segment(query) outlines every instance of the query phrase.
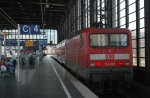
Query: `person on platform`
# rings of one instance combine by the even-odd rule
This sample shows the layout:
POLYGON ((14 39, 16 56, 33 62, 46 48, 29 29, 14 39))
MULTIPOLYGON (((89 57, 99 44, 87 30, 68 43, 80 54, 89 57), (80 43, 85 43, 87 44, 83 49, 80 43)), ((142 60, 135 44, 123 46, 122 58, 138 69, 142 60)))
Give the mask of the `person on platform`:
POLYGON ((13 69, 14 67, 13 73, 15 73, 16 66, 17 62, 16 58, 13 54, 12 59, 12 63, 13 69))
POLYGON ((6 76, 7 74, 7 66, 4 58, 1 58, 0 63, 0 68, 1 76, 6 76))

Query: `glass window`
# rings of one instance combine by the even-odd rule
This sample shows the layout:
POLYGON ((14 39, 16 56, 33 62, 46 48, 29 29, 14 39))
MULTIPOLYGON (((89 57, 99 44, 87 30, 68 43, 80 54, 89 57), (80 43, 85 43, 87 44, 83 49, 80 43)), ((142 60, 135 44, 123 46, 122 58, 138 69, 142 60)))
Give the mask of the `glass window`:
POLYGON ((136 19, 136 12, 129 15, 129 22, 135 21, 136 19))
POLYGON ((140 0, 140 8, 143 8, 144 6, 144 0, 140 0))
POLYGON ((120 3, 123 1, 125 0, 120 0, 120 3))
POLYGON ((124 17, 120 19, 120 25, 124 25, 126 22, 125 17, 124 17))
POLYGON ((112 15, 112 21, 116 21, 117 19, 117 14, 113 14, 115 15, 112 15))
MULTIPOLYGON (((20 35, 19 38, 22 39, 23 39, 23 35, 20 35)), ((16 36, 16 39, 18 39, 18 36, 16 36)))
POLYGON ((93 46, 108 46, 108 35, 106 34, 91 34, 90 37, 90 45, 93 46))
POLYGON ((136 30, 130 32, 132 32, 132 39, 136 39, 136 30))
POLYGON ((127 46, 128 41, 127 43, 128 40, 127 39, 127 34, 111 34, 110 37, 110 46, 127 46))
MULTIPOLYGON (((129 6, 129 14, 136 11, 136 7, 135 3, 129 6)), ((128 0, 131 1, 133 0, 128 0)))
POLYGON ((33 39, 36 39, 36 35, 33 35, 33 39))
POLYGON ((129 0, 129 5, 130 5, 136 1, 134 0, 129 0))
POLYGON ((90 37, 90 45, 93 46, 127 46, 128 41, 127 38, 127 34, 91 34, 90 37))
POLYGON ((55 30, 55 44, 57 44, 57 30, 55 30))
POLYGON ((133 58, 133 66, 137 66, 137 58, 133 58))
POLYGON ((145 67, 145 46, 146 48, 145 43, 145 8, 144 1, 146 0, 128 0, 128 6, 126 7, 126 0, 119 0, 119 5, 116 4, 118 3, 116 3, 118 0, 112 0, 112 26, 113 28, 120 27, 118 28, 123 28, 127 26, 128 26, 128 29, 131 30, 132 34, 132 41, 133 55, 134 59, 133 57, 133 62, 134 66, 138 66, 145 67), (126 8, 128 8, 128 10, 127 17, 126 17, 126 10, 127 10, 126 8), (136 4, 137 1, 139 4, 140 5, 136 6, 137 2, 136 4), (120 9, 116 10, 118 5, 120 9), (139 65, 137 65, 137 61, 139 61, 139 65), (127 18, 128 16, 128 18, 129 18, 127 22, 126 20, 127 18), (139 47, 137 47, 137 44, 139 44, 139 47), (119 17, 117 17, 118 15, 116 14, 119 14, 119 17), (137 55, 138 52, 138 57, 137 55), (137 19, 138 17, 138 21, 137 19), (117 21, 118 19, 119 21, 117 21), (117 23, 119 22, 119 24, 117 23), (139 8, 136 8, 137 7, 139 8), (127 24, 129 25, 126 25, 127 24))
POLYGON ((143 38, 139 40, 140 42, 140 47, 145 47, 145 39, 143 38))
POLYGON ((125 9, 120 12, 120 17, 124 17, 125 15, 125 9))
POLYGON ((7 35, 6 38, 7 39, 11 39, 11 35, 7 35))
POLYGON ((30 39, 33 39, 33 35, 30 35, 30 39))
POLYGON ((136 49, 133 49, 133 57, 137 57, 137 53, 136 49))
POLYGON ((40 35, 40 39, 43 39, 43 37, 44 36, 40 35))
POLYGON ((145 37, 145 28, 141 28, 143 29, 140 29, 140 38, 145 37))
POLYGON ((145 48, 141 48, 139 51, 140 53, 140 57, 145 57, 145 48))
POLYGON ((145 67, 145 58, 140 58, 140 67, 145 67))
POLYGON ((22 35, 24 40, 25 38, 26 40, 26 36, 24 35, 22 35))
POLYGON ((88 27, 90 27, 90 9, 88 12, 88 18, 87 16, 88 20, 87 18, 88 23, 88 27))
POLYGON ((51 40, 53 43, 54 45, 54 33, 51 29, 51 40))
POLYGON ((135 22, 129 23, 129 29, 132 30, 136 29, 136 20, 135 22))
POLYGON ((125 1, 123 1, 120 5, 120 10, 121 10, 125 8, 125 1))
POLYGON ((136 45, 136 39, 132 40, 132 48, 137 48, 136 45))
POLYGON ((113 28, 117 27, 117 21, 115 21, 111 24, 113 24, 113 28))
POLYGON ((34 36, 37 38, 35 39, 39 39, 39 35, 34 36))
POLYGON ((51 38, 50 37, 50 32, 47 34, 48 38, 47 42, 50 43, 51 38))
POLYGON ((126 28, 126 25, 122 25, 122 26, 119 27, 121 28, 126 28))
POLYGON ((24 36, 27 38, 25 39, 30 39, 30 36, 28 35, 24 36))
POLYGON ((140 19, 140 28, 145 27, 145 23, 144 18, 142 19, 140 19))
POLYGON ((143 18, 145 16, 144 13, 144 8, 140 10, 140 18, 143 18))

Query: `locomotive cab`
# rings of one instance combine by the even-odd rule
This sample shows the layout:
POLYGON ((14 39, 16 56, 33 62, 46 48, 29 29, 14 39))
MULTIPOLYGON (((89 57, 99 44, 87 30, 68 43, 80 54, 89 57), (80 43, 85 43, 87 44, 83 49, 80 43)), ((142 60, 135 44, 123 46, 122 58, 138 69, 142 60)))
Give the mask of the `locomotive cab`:
POLYGON ((82 30, 81 30, 79 34, 70 39, 67 40, 65 46, 65 54, 66 66, 72 71, 79 76, 83 78, 88 81, 89 80, 96 82, 115 79, 115 80, 132 81, 132 46, 131 33, 129 30, 125 29, 111 29, 91 28, 86 28, 82 30))
POLYGON ((104 81, 108 79, 120 80, 127 81, 132 81, 132 70, 133 72, 132 65, 132 50, 131 35, 129 31, 127 30, 122 30, 121 32, 118 30, 107 30, 103 32, 90 32, 87 36, 87 43, 88 49, 86 49, 87 59, 88 62, 86 64, 87 67, 86 72, 90 74, 89 76, 92 81, 104 81))

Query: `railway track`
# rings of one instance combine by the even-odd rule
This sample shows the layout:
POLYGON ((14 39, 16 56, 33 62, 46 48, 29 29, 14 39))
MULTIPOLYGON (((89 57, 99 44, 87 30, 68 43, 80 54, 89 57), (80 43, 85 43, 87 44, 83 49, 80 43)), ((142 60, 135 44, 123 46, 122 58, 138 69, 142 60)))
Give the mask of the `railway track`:
POLYGON ((132 83, 132 84, 128 86, 129 85, 120 87, 117 89, 107 89, 103 91, 97 87, 88 86, 93 92, 99 96, 99 98, 149 98, 149 95, 145 92, 144 92, 140 90, 142 89, 137 86, 133 84, 135 83, 132 83))
POLYGON ((55 60, 62 66, 67 70, 80 81, 83 83, 96 94, 100 97, 98 98, 149 98, 150 94, 150 92, 147 91, 149 90, 144 91, 143 90, 143 89, 146 90, 145 89, 139 86, 137 85, 134 84, 136 83, 131 83, 126 85, 122 85, 118 87, 117 86, 112 88, 107 87, 107 85, 106 85, 102 88, 106 88, 102 90, 103 89, 99 89, 102 87, 97 86, 100 84, 95 84, 93 83, 89 84, 89 83, 87 84, 80 78, 77 77, 76 74, 71 71, 62 64, 55 59, 53 60, 55 60))

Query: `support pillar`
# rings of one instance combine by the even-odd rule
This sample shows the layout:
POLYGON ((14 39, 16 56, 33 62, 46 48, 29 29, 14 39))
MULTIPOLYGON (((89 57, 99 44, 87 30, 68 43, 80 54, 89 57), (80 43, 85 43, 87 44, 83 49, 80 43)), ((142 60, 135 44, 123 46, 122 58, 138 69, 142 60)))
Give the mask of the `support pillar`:
POLYGON ((146 80, 145 80, 150 86, 150 44, 149 46, 150 40, 150 5, 149 7, 150 3, 150 0, 146 0, 144 1, 145 7, 145 21, 146 19, 145 24, 145 42, 146 48, 145 46, 146 50, 146 63, 145 61, 146 65, 146 80))

